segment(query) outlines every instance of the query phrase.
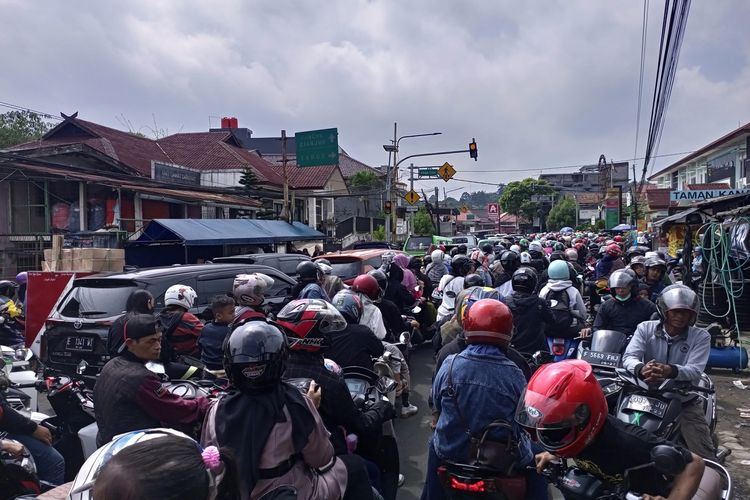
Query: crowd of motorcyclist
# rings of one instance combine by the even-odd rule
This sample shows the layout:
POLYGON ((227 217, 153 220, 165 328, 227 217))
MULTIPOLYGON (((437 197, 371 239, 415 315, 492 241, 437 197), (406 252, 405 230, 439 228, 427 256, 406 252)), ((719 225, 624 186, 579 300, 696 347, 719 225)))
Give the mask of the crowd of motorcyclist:
MULTIPOLYGON (((647 235, 612 236, 570 232, 504 238, 478 248, 435 246, 423 257, 387 251, 380 266, 344 284, 324 258, 300 263, 291 301, 273 315, 264 306, 264 294, 273 284, 272 278, 259 273, 238 275, 230 292, 213 299, 207 324, 191 313, 197 293, 189 286, 178 284, 165 291, 163 311, 154 311, 154 296, 141 289, 129 296, 125 314, 111 325, 107 344, 111 358, 99 375, 93 393, 98 428, 97 445, 151 448, 152 454, 194 438, 206 471, 204 484, 182 490, 184 485, 169 483, 175 498, 312 498, 393 498, 400 476, 397 449, 384 453, 384 424, 396 417, 408 418, 420 412, 410 401, 409 349, 423 343, 435 350, 436 365, 430 398, 432 434, 422 499, 446 498, 443 464, 478 464, 493 468, 509 478, 523 478, 523 498, 549 498, 542 470, 558 458, 576 458, 581 467, 615 484, 622 482, 624 470, 650 462, 649 452, 666 441, 611 415, 601 387, 588 363, 578 360, 539 363, 539 353, 551 352, 550 337, 584 338, 599 330, 617 330, 631 338, 623 355, 623 366, 646 383, 656 384, 668 379, 695 381, 705 369, 711 341, 706 330, 693 326, 700 306, 691 288, 673 283, 664 255, 653 251, 647 235), (373 370, 375 360, 386 358, 397 386, 395 404, 385 398, 365 406, 355 403, 342 373, 347 366, 373 370), (156 361, 171 378, 202 376, 227 381, 221 397, 184 399, 165 389, 163 376, 153 370, 156 361), (197 423, 201 434, 191 436, 158 428, 195 431, 197 423), (302 391, 288 380, 310 380, 302 391), (201 359, 201 369, 189 360, 201 359)), ((698 403, 694 398, 683 402, 683 453, 687 465, 666 483, 649 471, 629 477, 630 489, 655 497, 692 498, 702 477, 704 458, 715 459, 716 449, 698 403)), ((0 407, 0 428, 51 444, 50 433, 5 405, 0 407)), ((90 480, 84 489, 97 498, 138 498, 159 488, 159 481, 130 488, 128 495, 90 480)), ((110 454, 97 454, 93 466, 105 479, 138 460, 117 462, 110 454)), ((42 466, 39 474, 52 483, 61 483, 58 460, 54 474, 42 466)), ((11 452, 18 451, 11 442, 1 442, 11 452)), ((13 296, 23 301, 15 286, 13 296)))

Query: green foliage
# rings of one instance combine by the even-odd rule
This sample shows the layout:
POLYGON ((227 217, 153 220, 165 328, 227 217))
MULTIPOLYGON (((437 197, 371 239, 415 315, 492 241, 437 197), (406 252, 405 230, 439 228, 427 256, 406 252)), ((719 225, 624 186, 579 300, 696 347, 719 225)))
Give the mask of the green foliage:
POLYGON ((353 192, 364 192, 371 191, 378 188, 382 180, 373 172, 366 170, 355 173, 351 178, 350 182, 353 192))
POLYGON ((430 235, 434 234, 434 228, 433 224, 432 219, 428 213, 425 208, 421 208, 414 214, 414 234, 421 235, 430 235))
POLYGON ((575 200, 571 197, 565 197, 555 205, 554 205, 547 217, 546 225, 548 230, 556 231, 563 227, 574 227, 576 220, 576 205, 575 200))
POLYGON ((258 179, 254 172, 250 167, 246 167, 239 180, 240 185, 244 186, 245 190, 251 193, 257 189, 258 179))
POLYGON ((385 227, 382 225, 380 225, 373 231, 372 236, 375 241, 384 241, 386 236, 385 231, 385 227))
POLYGON ((551 195, 555 193, 553 186, 547 181, 528 178, 521 181, 514 181, 507 184, 504 189, 499 201, 501 207, 503 211, 508 212, 514 215, 523 217, 531 221, 538 215, 539 203, 531 201, 531 197, 535 195, 551 195))
POLYGON ((46 132, 52 128, 51 124, 43 120, 41 116, 35 113, 27 111, 11 111, 0 114, 0 149, 31 141, 41 138, 46 132))

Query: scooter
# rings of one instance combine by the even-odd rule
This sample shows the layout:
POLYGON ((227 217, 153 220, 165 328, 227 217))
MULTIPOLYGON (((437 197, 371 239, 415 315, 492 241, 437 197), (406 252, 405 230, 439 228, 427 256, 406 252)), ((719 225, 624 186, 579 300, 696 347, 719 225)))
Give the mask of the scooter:
POLYGON ((621 387, 616 369, 621 367, 623 354, 629 341, 629 337, 621 332, 613 330, 597 330, 590 336, 590 344, 586 341, 580 343, 577 358, 586 361, 592 366, 594 374, 601 385, 611 411, 615 410, 621 387))
POLYGON ((548 335, 547 340, 549 350, 554 357, 554 362, 575 358, 579 348, 579 345, 583 337, 568 338, 554 337, 549 337, 548 335))
MULTIPOLYGON (((560 491, 566 500, 596 499, 601 500, 639 500, 641 495, 630 490, 630 473, 640 469, 653 468, 660 474, 664 475, 664 482, 683 471, 687 463, 682 453, 674 447, 666 445, 654 446, 651 452, 651 462, 625 470, 623 474, 623 480, 619 485, 611 484, 563 459, 549 464, 542 472, 545 478, 560 491)), ((727 500, 733 498, 733 486, 730 474, 722 465, 714 461, 704 459, 705 469, 699 488, 693 498, 701 500, 727 500)))
POLYGON ((53 489, 54 485, 39 480, 36 465, 32 456, 28 449, 19 442, 7 438, 4 433, 0 433, 0 441, 8 441, 17 446, 23 446, 23 452, 19 457, 5 450, 0 450, 0 491, 3 498, 34 498, 41 493, 53 489))
POLYGON ((11 347, 0 345, 0 352, 1 356, 0 367, 5 373, 10 382, 10 386, 19 390, 26 394, 28 398, 24 405, 35 412, 38 408, 38 395, 35 386, 37 380, 35 371, 31 369, 31 361, 33 357, 33 351, 24 347, 11 347))

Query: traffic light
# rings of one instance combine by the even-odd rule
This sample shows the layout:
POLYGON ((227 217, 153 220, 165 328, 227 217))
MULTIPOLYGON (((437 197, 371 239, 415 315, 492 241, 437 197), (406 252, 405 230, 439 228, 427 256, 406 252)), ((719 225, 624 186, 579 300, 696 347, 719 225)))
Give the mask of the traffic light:
POLYGON ((389 200, 388 200, 384 202, 383 210, 386 215, 390 215, 392 212, 392 202, 389 200))
POLYGON ((471 143, 469 145, 469 149, 470 157, 477 161, 478 153, 477 145, 474 138, 473 138, 471 143))

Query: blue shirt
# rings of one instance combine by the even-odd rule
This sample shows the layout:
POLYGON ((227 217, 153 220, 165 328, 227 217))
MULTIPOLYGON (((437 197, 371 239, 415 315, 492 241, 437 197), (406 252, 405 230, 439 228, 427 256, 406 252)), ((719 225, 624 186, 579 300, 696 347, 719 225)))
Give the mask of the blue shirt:
POLYGON ((330 302, 330 298, 325 291, 321 286, 315 283, 310 283, 302 289, 299 295, 298 299, 321 299, 330 302))
POLYGON ((223 368, 223 343, 229 332, 229 326, 225 323, 210 322, 206 324, 201 332, 198 342, 201 348, 201 362, 205 364, 209 370, 219 370, 223 368))
MULTIPOLYGON (((481 344, 469 344, 463 352, 448 357, 443 363, 433 383, 432 392, 435 409, 441 413, 433 437, 433 445, 438 456, 443 459, 460 462, 466 460, 469 447, 469 437, 466 432, 467 425, 474 437, 479 437, 487 425, 496 420, 503 419, 513 427, 519 445, 521 464, 531 463, 533 459, 529 436, 515 420, 515 411, 526 384, 522 371, 496 346, 481 344), (448 374, 452 364, 451 378, 455 394, 452 398, 448 393, 448 374), (456 401, 459 406, 463 420, 456 410, 456 401)), ((507 433, 503 429, 490 432, 490 439, 503 439, 507 433)))

